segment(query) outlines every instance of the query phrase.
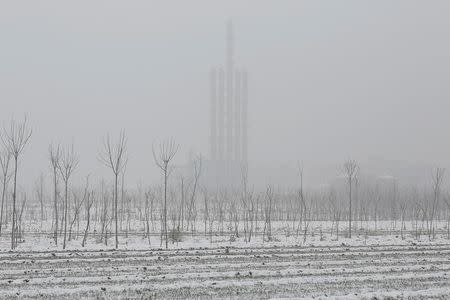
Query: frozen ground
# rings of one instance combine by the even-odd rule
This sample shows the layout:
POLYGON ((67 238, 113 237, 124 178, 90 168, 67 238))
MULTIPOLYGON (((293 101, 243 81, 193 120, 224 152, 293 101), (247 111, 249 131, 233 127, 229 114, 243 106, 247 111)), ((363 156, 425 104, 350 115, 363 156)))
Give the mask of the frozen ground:
POLYGON ((241 238, 233 242, 224 237, 215 237, 212 243, 206 238, 201 236, 193 237, 187 236, 178 244, 171 244, 169 250, 159 249, 159 240, 155 236, 150 247, 146 239, 139 237, 122 238, 120 250, 116 250, 90 240, 87 249, 80 248, 80 239, 71 241, 67 251, 62 251, 47 238, 40 237, 30 238, 14 252, 7 250, 7 239, 2 239, 0 243, 0 299, 44 298, 61 299, 91 298, 96 299, 163 299, 168 298, 189 299, 301 299, 305 298, 330 299, 448 299, 450 295, 450 242, 441 235, 431 242, 424 236, 419 242, 410 235, 404 240, 395 235, 356 236, 352 239, 341 238, 337 241, 326 234, 321 239, 319 235, 309 236, 305 244, 302 239, 277 233, 277 240, 264 244, 259 236, 250 243, 245 243, 241 238))

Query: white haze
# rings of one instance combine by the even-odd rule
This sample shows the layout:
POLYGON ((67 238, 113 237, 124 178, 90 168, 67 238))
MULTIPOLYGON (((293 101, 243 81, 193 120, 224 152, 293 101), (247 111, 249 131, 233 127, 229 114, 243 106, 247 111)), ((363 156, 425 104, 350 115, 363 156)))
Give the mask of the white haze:
POLYGON ((191 150, 208 155, 209 115, 208 73, 211 67, 223 63, 225 56, 225 23, 231 18, 235 27, 237 64, 247 67, 249 75, 249 164, 268 170, 257 178, 260 182, 286 178, 286 183, 295 181, 295 163, 301 159, 310 174, 318 173, 311 182, 318 184, 338 174, 338 166, 350 156, 360 162, 365 171, 385 175, 410 167, 426 170, 428 166, 450 167, 450 140, 448 135, 450 103, 450 18, 450 2, 446 1, 135 1, 4 1, 0 2, 0 121, 7 122, 12 117, 21 118, 26 114, 35 132, 21 162, 22 184, 33 180, 42 171, 48 173, 47 147, 50 142, 73 143, 81 161, 76 173, 77 181, 89 173, 108 177, 108 171, 97 160, 103 137, 108 132, 114 135, 125 128, 129 141, 129 162, 127 182, 153 182, 158 174, 152 158, 151 147, 154 140, 172 137, 182 146, 176 163, 183 164, 191 150))

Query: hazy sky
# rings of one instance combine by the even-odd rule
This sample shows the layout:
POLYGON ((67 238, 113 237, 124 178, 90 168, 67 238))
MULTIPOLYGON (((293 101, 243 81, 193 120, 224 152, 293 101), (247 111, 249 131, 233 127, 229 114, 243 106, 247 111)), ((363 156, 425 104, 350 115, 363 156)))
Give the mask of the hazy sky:
POLYGON ((338 164, 350 156, 362 162, 378 157, 412 163, 426 163, 450 166, 450 17, 450 1, 434 1, 229 1, 12 1, 0 0, 0 119, 7 122, 13 115, 19 119, 26 113, 35 131, 24 156, 21 171, 31 179, 41 171, 48 172, 47 148, 50 142, 73 143, 80 156, 80 165, 76 176, 81 177, 88 173, 109 174, 96 158, 106 132, 116 134, 122 128, 126 130, 129 140, 129 181, 152 180, 156 172, 151 153, 152 141, 168 137, 174 137, 183 147, 176 161, 183 162, 190 149, 208 155, 209 113, 208 73, 211 67, 223 63, 225 51, 225 23, 232 17, 236 34, 236 62, 249 70, 250 118, 249 162, 256 164, 277 165, 303 160, 307 165, 338 164))

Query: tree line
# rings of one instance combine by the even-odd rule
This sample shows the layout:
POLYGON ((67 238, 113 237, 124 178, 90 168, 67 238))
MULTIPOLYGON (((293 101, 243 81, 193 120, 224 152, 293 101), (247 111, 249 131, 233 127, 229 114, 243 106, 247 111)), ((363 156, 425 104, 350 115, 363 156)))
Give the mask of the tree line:
POLYGON ((100 184, 93 185, 88 174, 82 187, 73 186, 71 180, 80 160, 73 145, 49 145, 48 162, 51 172, 51 183, 47 183, 42 173, 37 180, 32 190, 32 201, 27 201, 27 192, 18 190, 17 183, 20 175, 19 162, 33 135, 26 118, 21 121, 12 120, 0 133, 1 143, 0 159, 2 192, 0 211, 0 235, 10 234, 11 249, 15 249, 27 234, 46 234, 58 245, 65 249, 69 241, 80 238, 83 248, 91 237, 107 245, 113 236, 114 247, 118 249, 121 237, 140 236, 151 244, 153 236, 159 237, 160 246, 168 248, 170 243, 177 243, 186 235, 203 235, 212 241, 213 237, 226 237, 232 242, 241 237, 246 243, 258 237, 267 242, 277 238, 274 232, 282 230, 285 236, 293 236, 305 244, 308 236, 316 234, 327 234, 336 239, 343 237, 352 238, 352 234, 361 235, 386 231, 404 238, 407 233, 417 238, 425 236, 432 240, 440 232, 450 239, 450 195, 443 190, 445 170, 440 167, 432 170, 429 183, 421 188, 417 186, 401 186, 397 177, 375 181, 363 176, 357 162, 351 159, 346 160, 338 171, 340 177, 337 183, 318 189, 306 190, 303 185, 304 172, 302 164, 298 166, 299 182, 297 189, 285 189, 268 184, 264 190, 258 190, 248 183, 246 166, 243 166, 240 185, 231 187, 209 187, 202 181, 203 159, 200 154, 194 157, 188 175, 177 171, 173 161, 179 149, 179 145, 171 139, 153 145, 152 152, 155 165, 161 172, 162 180, 160 185, 153 186, 140 184, 136 189, 128 188, 125 183, 128 154, 126 133, 122 131, 115 139, 108 134, 104 138, 102 150, 98 154, 99 161, 111 171, 111 185, 102 180, 100 184), (26 223, 35 225, 36 232, 25 232, 26 223), (388 228, 381 226, 382 222, 389 223, 388 228))

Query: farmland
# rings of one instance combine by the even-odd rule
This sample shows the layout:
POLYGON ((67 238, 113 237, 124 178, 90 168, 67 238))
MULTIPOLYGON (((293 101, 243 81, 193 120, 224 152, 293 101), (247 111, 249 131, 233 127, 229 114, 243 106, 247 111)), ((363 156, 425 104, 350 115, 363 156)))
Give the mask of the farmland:
POLYGON ((427 299, 431 298, 445 299, 450 292, 450 243, 444 238, 436 238, 430 241, 426 238, 420 240, 410 237, 403 239, 394 235, 375 235, 335 239, 316 235, 308 236, 306 243, 294 236, 286 237, 277 231, 276 239, 270 242, 264 242, 258 237, 248 244, 239 239, 231 242, 218 236, 211 240, 200 235, 187 236, 177 244, 171 244, 168 250, 159 248, 159 237, 153 236, 150 247, 145 239, 134 237, 124 238, 119 249, 92 242, 88 248, 79 247, 79 241, 73 240, 65 251, 51 245, 51 239, 32 237, 14 252, 8 251, 3 247, 0 253, 0 298, 5 299, 33 298, 38 299, 54 298, 63 299, 85 298, 98 299, 150 299, 173 298, 207 299, 211 298, 236 299, 260 298, 264 299, 291 298, 333 298, 337 297, 361 299, 390 298, 427 299))

